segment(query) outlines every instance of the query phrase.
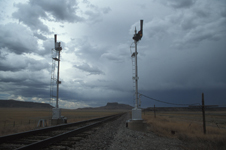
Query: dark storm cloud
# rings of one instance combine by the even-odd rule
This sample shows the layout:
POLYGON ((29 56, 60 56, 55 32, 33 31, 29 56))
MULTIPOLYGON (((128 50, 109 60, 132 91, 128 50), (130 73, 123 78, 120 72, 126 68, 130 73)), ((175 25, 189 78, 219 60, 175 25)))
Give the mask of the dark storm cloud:
MULTIPOLYGON (((23 82, 18 82, 18 84, 12 84, 9 86, 9 83, 3 84, 5 83, 1 83, 4 85, 9 87, 8 88, 10 88, 10 90, 6 89, 6 92, 9 94, 16 96, 21 96, 29 98, 34 97, 49 99, 50 95, 49 97, 49 89, 47 89, 45 88, 49 85, 44 86, 43 84, 32 84, 32 86, 22 85, 25 83, 23 82)), ((4 91, 5 90, 0 87, 2 89, 3 93, 4 91)))
POLYGON ((15 4, 15 8, 16 6, 18 9, 18 11, 13 13, 12 16, 25 24, 33 30, 39 30, 48 33, 50 32, 48 26, 45 25, 40 19, 40 18, 47 19, 47 15, 40 6, 27 4, 23 4, 19 3, 20 4, 15 4))
POLYGON ((48 98, 49 96, 49 85, 50 81, 49 74, 47 71, 43 70, 34 70, 32 71, 26 70, 22 71, 12 72, 9 71, 5 72, 2 71, 0 77, 0 79, 1 83, 0 88, 2 92, 6 92, 9 94, 16 95, 20 95, 24 97, 43 97, 48 98))
MULTIPOLYGON (((226 96, 226 93, 224 92, 226 89, 224 88, 206 89, 192 88, 194 89, 189 89, 183 90, 185 89, 169 90, 158 90, 146 91, 140 90, 140 93, 156 99, 171 103, 180 104, 191 104, 201 105, 202 103, 202 93, 204 93, 205 101, 205 105, 211 105, 215 104, 216 105, 223 106, 225 105, 224 100, 226 96)), ((155 104, 155 107, 163 107, 161 106, 168 107, 185 107, 189 105, 180 105, 166 104, 153 100, 141 96, 142 104, 143 107, 153 107, 155 104)))
POLYGON ((76 1, 62 0, 57 1, 53 0, 47 0, 49 1, 43 0, 38 1, 34 0, 30 0, 28 3, 24 4, 20 3, 15 5, 18 9, 17 11, 12 14, 12 16, 25 24, 33 30, 39 30, 45 33, 50 33, 48 26, 43 23, 41 19, 47 20, 49 21, 72 22, 78 22, 83 20, 82 18, 76 15, 77 8, 77 4, 76 1))
POLYGON ((46 88, 48 88, 49 84, 41 81, 34 78, 28 77, 20 78, 16 79, 15 77, 4 77, 6 78, 1 78, 0 80, 4 86, 4 84, 11 88, 11 93, 13 93, 17 95, 21 95, 30 97, 34 96, 38 94, 41 94, 47 90, 46 88), (15 91, 18 91, 16 94, 15 91), (12 84, 9 84, 10 83, 12 84), (41 91, 43 92, 40 92, 41 91))
POLYGON ((162 3, 166 5, 177 9, 178 8, 188 8, 195 4, 196 0, 168 0, 166 1, 162 1, 162 3))
POLYGON ((49 1, 43 0, 30 0, 30 5, 33 6, 39 6, 43 9, 43 13, 45 11, 49 13, 54 19, 56 21, 64 22, 64 21, 73 23, 74 22, 79 22, 83 20, 82 18, 76 15, 77 9, 78 9, 77 2, 74 0, 73 1, 69 0, 57 0, 59 1, 51 0, 47 0, 49 1))
POLYGON ((104 74, 104 72, 103 72, 96 67, 90 66, 89 64, 85 63, 81 64, 83 65, 74 65, 74 67, 79 69, 85 72, 88 72, 90 76, 91 75, 97 75, 104 74))
POLYGON ((28 53, 34 52, 35 49, 37 49, 37 42, 35 38, 33 37, 32 33, 23 26, 19 24, 14 23, 10 23, 5 25, 0 25, 0 44, 0 48, 6 48, 10 51, 17 54, 28 53))
POLYGON ((213 88, 224 88, 226 81, 224 77, 226 74, 226 70, 222 69, 225 62, 224 57, 226 54, 225 48, 226 44, 223 39, 220 41, 214 41, 207 43, 209 44, 202 45, 202 48, 193 48, 188 50, 180 51, 166 48, 168 51, 160 51, 155 54, 154 51, 147 53, 148 59, 144 59, 138 62, 142 64, 150 64, 149 67, 140 67, 139 71, 140 77, 140 83, 143 89, 151 89, 149 90, 157 89, 161 90, 174 89, 187 89, 198 88, 202 89, 204 88, 208 89, 213 88))
MULTIPOLYGON (((226 33, 226 29, 225 25, 226 21, 226 18, 222 16, 222 12, 226 9, 219 7, 219 9, 214 9, 217 7, 213 4, 208 6, 207 10, 206 5, 200 2, 192 8, 181 11, 175 11, 175 14, 172 14, 164 18, 154 18, 148 22, 144 23, 144 29, 148 38, 159 40, 167 39, 173 36, 174 38, 171 45, 172 47, 180 49, 193 48, 200 45, 202 42, 211 41, 216 41, 220 40, 225 37, 226 33)), ((181 3, 185 1, 175 1, 175 3, 181 3)), ((191 1, 191 4, 196 1, 191 1)))
POLYGON ((226 18, 226 7, 225 9, 221 11, 221 15, 226 18))
POLYGON ((0 80, 3 84, 3 82, 10 83, 8 82, 13 83, 18 83, 19 84, 26 80, 26 78, 20 78, 6 77, 2 77, 1 75, 0 80))
POLYGON ((206 23, 203 23, 201 19, 195 19, 201 22, 196 23, 196 25, 194 25, 194 24, 189 27, 187 26, 190 24, 184 25, 183 24, 181 25, 186 28, 182 28, 185 29, 190 28, 183 37, 183 38, 176 40, 175 41, 175 46, 182 47, 180 46, 187 47, 193 47, 200 44, 201 42, 206 41, 218 41, 225 37, 226 33, 226 28, 225 26, 226 20, 225 18, 221 18, 218 16, 219 18, 213 19, 216 21, 212 22, 212 18, 208 18, 204 20, 202 20, 206 23), (188 27, 185 27, 186 26, 188 27))
MULTIPOLYGON (((46 78, 43 82, 42 79, 38 78, 39 79, 34 78, 37 76, 31 77, 31 76, 27 78, 26 79, 26 80, 19 85, 18 86, 22 85, 21 84, 27 88, 31 90, 34 90, 35 93, 38 93, 38 91, 35 92, 36 89, 42 90, 44 91, 49 89, 45 89, 49 87, 49 82, 45 82, 46 80, 46 78)), ((41 72, 37 72, 35 73, 39 73, 41 72)))

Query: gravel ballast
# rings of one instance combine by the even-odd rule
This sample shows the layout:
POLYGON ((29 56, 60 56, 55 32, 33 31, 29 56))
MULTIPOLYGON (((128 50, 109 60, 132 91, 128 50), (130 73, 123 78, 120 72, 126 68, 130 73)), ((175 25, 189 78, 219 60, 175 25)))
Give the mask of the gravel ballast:
POLYGON ((182 145, 184 144, 179 140, 177 139, 173 139, 162 137, 160 137, 151 132, 140 132, 131 130, 127 128, 126 127, 126 121, 130 118, 129 114, 126 114, 114 121, 109 122, 98 129, 95 132, 84 139, 78 142, 74 145, 73 144, 73 148, 69 148, 67 149, 84 150, 98 150, 102 149, 107 150, 179 150, 184 149, 182 145))

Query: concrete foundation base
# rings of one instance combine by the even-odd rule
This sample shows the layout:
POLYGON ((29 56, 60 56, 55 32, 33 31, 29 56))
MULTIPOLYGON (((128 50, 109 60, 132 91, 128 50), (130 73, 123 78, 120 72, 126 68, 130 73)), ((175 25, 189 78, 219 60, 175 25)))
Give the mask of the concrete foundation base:
POLYGON ((132 120, 142 120, 142 116, 141 113, 142 115, 142 110, 138 108, 134 108, 133 110, 132 108, 132 120))
POLYGON ((53 108, 52 111, 52 119, 57 119, 61 118, 61 109, 59 108, 53 108))
POLYGON ((57 125, 67 123, 67 120, 66 120, 62 118, 58 119, 51 119, 51 125, 57 125))
POLYGON ((65 123, 67 123, 67 118, 63 116, 61 116, 61 109, 59 108, 53 108, 52 110, 52 114, 51 125, 57 125, 65 123))
POLYGON ((147 124, 142 120, 128 120, 126 123, 126 127, 132 130, 141 131, 146 131, 147 129, 147 124))

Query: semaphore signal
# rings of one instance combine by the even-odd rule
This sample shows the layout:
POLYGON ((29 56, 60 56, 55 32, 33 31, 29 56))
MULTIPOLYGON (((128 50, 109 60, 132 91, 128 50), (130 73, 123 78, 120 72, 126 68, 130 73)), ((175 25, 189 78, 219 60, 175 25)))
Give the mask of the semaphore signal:
POLYGON ((141 117, 142 111, 140 107, 140 102, 137 101, 140 101, 138 95, 138 79, 139 79, 138 75, 137 54, 138 56, 137 47, 137 42, 140 41, 143 35, 143 20, 140 20, 140 29, 137 34, 137 31, 135 27, 135 33, 132 39, 134 40, 134 45, 135 43, 134 49, 135 47, 135 52, 133 52, 131 56, 132 58, 132 64, 134 68, 133 70, 134 72, 134 76, 132 78, 134 82, 135 90, 135 106, 133 110, 132 108, 132 119, 127 121, 127 127, 134 130, 145 130, 145 123, 143 123, 142 116, 141 117))
POLYGON ((135 81, 135 107, 132 111, 132 120, 142 120, 141 113, 140 104, 139 106, 138 99, 139 99, 138 96, 139 92, 138 94, 138 79, 139 79, 138 75, 137 54, 138 56, 137 47, 137 42, 142 39, 143 33, 143 20, 140 20, 140 30, 137 34, 136 27, 135 29, 135 33, 133 37, 134 42, 135 46, 135 51, 131 56, 133 60, 134 57, 135 61, 135 76, 133 76, 133 80, 135 81))
POLYGON ((61 108, 60 110, 58 102, 59 100, 59 84, 61 84, 61 81, 59 80, 60 66, 60 53, 62 49, 61 44, 60 42, 57 42, 57 36, 55 33, 54 38, 54 47, 55 47, 52 51, 52 69, 51 82, 51 86, 50 90, 51 100, 56 98, 56 104, 55 108, 52 109, 52 115, 51 124, 54 125, 55 125, 67 122, 67 118, 61 116, 61 108), (55 69, 56 67, 55 62, 57 62, 57 78, 55 78, 55 69), (56 84, 56 92, 54 88, 56 84))

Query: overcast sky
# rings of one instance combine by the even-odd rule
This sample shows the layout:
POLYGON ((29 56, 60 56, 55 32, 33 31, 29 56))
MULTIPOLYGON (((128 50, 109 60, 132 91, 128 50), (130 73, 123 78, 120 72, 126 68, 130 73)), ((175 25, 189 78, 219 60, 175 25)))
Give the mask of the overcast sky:
MULTIPOLYGON (((184 104, 201 103, 201 95, 204 91, 206 104, 226 106, 226 25, 226 0, 143 0, 139 1, 133 0, 116 0, 112 1, 100 0, 6 0, 0 0, 1 9, 0 14, 0 99, 9 99, 49 103, 50 97, 50 86, 52 58, 51 51, 54 46, 54 34, 58 34, 58 42, 62 43, 60 67, 60 78, 61 82, 59 95, 60 101, 58 105, 62 108, 95 107, 104 105, 108 102, 116 102, 128 104, 134 106, 133 97, 132 66, 130 46, 133 42, 134 28, 140 29, 139 20, 144 19, 143 37, 138 44, 138 60, 139 92, 153 98, 168 102, 184 104)), ((142 107, 163 106, 173 106, 160 103, 142 97, 142 107)), ((55 106, 55 102, 51 103, 55 106)))

